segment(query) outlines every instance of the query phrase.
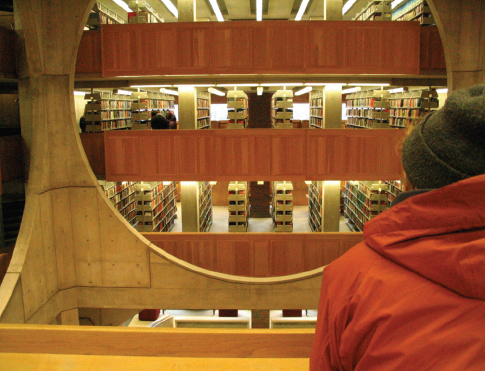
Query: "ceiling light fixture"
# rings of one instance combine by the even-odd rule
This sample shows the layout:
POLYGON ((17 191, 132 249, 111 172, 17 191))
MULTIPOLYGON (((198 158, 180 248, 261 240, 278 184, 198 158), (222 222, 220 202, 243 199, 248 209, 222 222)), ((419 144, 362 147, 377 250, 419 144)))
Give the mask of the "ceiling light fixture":
POLYGON ((350 83, 347 85, 352 86, 378 86, 376 87, 383 86, 390 86, 390 84, 388 83, 350 83))
POLYGON ((178 11, 174 4, 170 1, 172 0, 161 0, 162 2, 173 15, 177 18, 178 18, 178 11))
POLYGON ((405 0, 396 0, 392 2, 391 5, 391 9, 394 9, 395 8, 405 0))
POLYGON ((297 14, 295 18, 295 21, 300 21, 306 10, 307 6, 309 2, 309 0, 303 0, 301 3, 300 7, 297 14))
POLYGON ((306 83, 303 85, 308 86, 343 86, 347 84, 343 83, 306 83))
POLYGON ((223 22, 224 20, 224 18, 221 12, 216 0, 209 0, 210 3, 213 9, 217 19, 219 22, 223 22))
POLYGON ((275 86, 273 87, 284 86, 301 86, 304 84, 302 83, 262 83, 261 86, 270 87, 275 86))
POLYGON ((88 93, 85 92, 79 91, 73 91, 73 93, 74 95, 83 96, 88 93))
POLYGON ((356 0, 350 0, 346 2, 342 9, 342 14, 345 15, 352 7, 355 4, 356 0))
POLYGON ((253 84, 249 83, 247 84, 217 84, 218 87, 255 87, 259 85, 257 84, 253 84))
POLYGON ((177 95, 177 96, 179 95, 178 91, 174 90, 170 90, 165 88, 161 88, 160 91, 162 93, 164 93, 172 95, 177 95))
POLYGON ((389 92, 390 93, 400 93, 404 91, 404 88, 401 87, 401 88, 390 89, 389 92))
POLYGON ((131 8, 129 8, 129 6, 122 0, 113 0, 114 4, 115 3, 126 11, 128 12, 132 12, 131 8))
POLYGON ((295 96, 297 96, 310 92, 313 88, 310 86, 308 86, 294 93, 295 96))
POLYGON ((135 88, 159 88, 170 87, 173 85, 130 85, 130 87, 135 88))
POLYGON ((132 95, 133 92, 119 89, 116 89, 112 92, 116 94, 127 95, 132 95))
POLYGON ((258 21, 262 21, 263 5, 263 0, 256 0, 256 20, 258 21))
POLYGON ((437 89, 436 92, 440 94, 444 94, 448 93, 448 88, 444 88, 442 89, 437 89))
POLYGON ((361 88, 359 87, 354 87, 356 88, 345 89, 347 90, 342 90, 342 94, 347 94, 356 92, 361 91, 361 88))
POLYGON ((260 86, 258 86, 257 89, 257 95, 262 95, 264 90, 264 88, 260 86))
POLYGON ((224 96, 226 95, 225 93, 221 91, 210 87, 208 90, 210 93, 220 96, 224 96))
POLYGON ((178 85, 174 85, 174 87, 212 87, 215 85, 213 84, 180 84, 178 85))

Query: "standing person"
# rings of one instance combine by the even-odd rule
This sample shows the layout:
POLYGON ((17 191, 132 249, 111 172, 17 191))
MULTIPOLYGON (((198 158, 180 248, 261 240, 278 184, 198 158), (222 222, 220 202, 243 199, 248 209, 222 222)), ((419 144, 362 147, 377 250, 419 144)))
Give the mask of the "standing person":
POLYGON ((415 127, 403 144, 402 157, 403 166, 413 190, 399 195, 394 201, 392 207, 365 224, 364 240, 324 269, 314 344, 310 359, 310 370, 400 370, 485 370, 485 84, 453 92, 442 109, 428 115, 415 127))
POLYGON ((169 123, 162 112, 156 111, 152 111, 151 124, 151 128, 154 129, 169 129, 169 123))
POLYGON ((175 116, 172 111, 167 111, 166 117, 169 122, 169 129, 177 129, 176 117, 175 116))

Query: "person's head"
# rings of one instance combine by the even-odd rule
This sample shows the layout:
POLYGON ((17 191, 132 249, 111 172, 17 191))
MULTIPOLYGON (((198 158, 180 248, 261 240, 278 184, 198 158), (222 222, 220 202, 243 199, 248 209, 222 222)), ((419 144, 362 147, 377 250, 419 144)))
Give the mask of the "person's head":
POLYGON ((158 111, 156 110, 152 110, 151 113, 151 117, 153 117, 157 115, 158 113, 158 111))
POLYGON ((478 85, 465 89, 458 90, 450 94, 443 107, 437 111, 430 113, 416 126, 405 140, 402 149, 402 161, 405 173, 411 184, 418 189, 429 189, 440 188, 458 181, 481 174, 485 174, 485 85, 478 85))

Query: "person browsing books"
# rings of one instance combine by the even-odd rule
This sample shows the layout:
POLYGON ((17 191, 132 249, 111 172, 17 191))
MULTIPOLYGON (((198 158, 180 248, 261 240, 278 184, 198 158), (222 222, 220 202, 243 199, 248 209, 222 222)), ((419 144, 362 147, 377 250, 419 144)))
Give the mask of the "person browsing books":
POLYGON ((169 129, 169 123, 167 119, 165 117, 163 111, 152 111, 151 124, 152 129, 156 130, 159 129, 169 129))

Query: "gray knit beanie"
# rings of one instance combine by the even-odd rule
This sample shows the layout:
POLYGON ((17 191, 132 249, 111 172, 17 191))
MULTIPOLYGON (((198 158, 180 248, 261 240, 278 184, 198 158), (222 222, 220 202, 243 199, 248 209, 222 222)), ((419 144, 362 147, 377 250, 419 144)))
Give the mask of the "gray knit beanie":
POLYGON ((458 90, 450 94, 443 107, 439 110, 429 114, 417 125, 406 139, 403 146, 402 159, 404 169, 411 183, 419 189, 428 189, 439 188, 466 178, 471 177, 485 173, 485 85, 478 85, 466 89, 458 90))

